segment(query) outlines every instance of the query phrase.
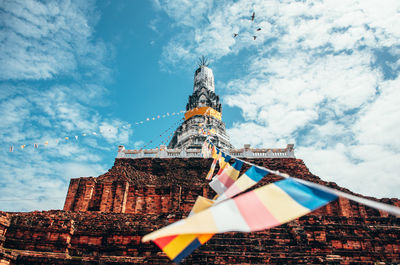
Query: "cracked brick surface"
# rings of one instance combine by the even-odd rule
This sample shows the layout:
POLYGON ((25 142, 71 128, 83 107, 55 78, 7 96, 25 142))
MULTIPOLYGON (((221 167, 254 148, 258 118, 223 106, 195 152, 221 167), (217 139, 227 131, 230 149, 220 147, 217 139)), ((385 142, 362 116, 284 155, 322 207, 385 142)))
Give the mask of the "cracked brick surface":
MULTIPOLYGON (((8 213, 0 212, 0 265, 21 264, 171 264, 168 258, 152 243, 140 243, 142 236, 154 230, 186 217, 198 195, 213 197, 215 193, 208 188, 208 183, 204 178, 210 168, 211 160, 192 158, 155 159, 146 158, 142 159, 116 159, 114 166, 106 173, 98 177, 79 178, 71 180, 63 210, 22 213, 8 213)), ((228 233, 216 235, 208 242, 183 261, 184 264, 400 264, 400 218, 395 217, 348 200, 342 198, 307 215, 281 226, 254 233, 228 233)), ((325 182, 309 172, 302 160, 289 158, 250 159, 249 161, 287 174, 351 193, 331 182, 325 182)), ((280 180, 278 176, 268 175, 258 186, 280 180)), ((400 206, 399 199, 380 199, 379 201, 400 206)))

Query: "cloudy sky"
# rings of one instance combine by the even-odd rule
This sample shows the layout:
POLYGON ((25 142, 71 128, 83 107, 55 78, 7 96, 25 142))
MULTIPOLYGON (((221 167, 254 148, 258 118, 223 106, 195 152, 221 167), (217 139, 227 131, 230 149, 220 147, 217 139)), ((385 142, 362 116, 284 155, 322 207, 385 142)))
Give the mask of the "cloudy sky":
POLYGON ((131 148, 154 148, 163 143, 178 125, 183 115, 171 115, 184 109, 193 85, 193 76, 198 58, 202 55, 209 57, 216 81, 216 91, 223 101, 223 117, 233 144, 239 148, 248 142, 254 147, 285 147, 287 143, 295 143, 297 157, 302 158, 313 173, 328 181, 333 181, 356 192, 375 197, 400 197, 400 10, 400 2, 396 0, 320 0, 300 1, 278 0, 196 1, 180 0, 60 1, 0 0, 0 154, 0 210, 21 211, 62 209, 70 178, 99 175, 107 171, 113 164, 118 144, 131 148), (251 21, 250 16, 254 11, 255 19, 251 21))

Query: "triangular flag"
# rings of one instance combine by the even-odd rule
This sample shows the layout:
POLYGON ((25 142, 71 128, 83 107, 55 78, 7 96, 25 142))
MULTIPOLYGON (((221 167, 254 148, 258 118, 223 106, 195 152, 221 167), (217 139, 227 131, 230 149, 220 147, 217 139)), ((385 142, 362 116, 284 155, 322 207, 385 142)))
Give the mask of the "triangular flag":
POLYGON ((288 222, 305 215, 319 208, 336 199, 337 196, 318 189, 303 185, 291 179, 285 179, 280 181, 260 187, 260 188, 247 192, 232 199, 228 199, 218 204, 213 204, 209 207, 184 219, 172 224, 146 235, 142 238, 142 242, 153 241, 166 253, 168 257, 176 262, 182 261, 182 256, 187 257, 186 252, 191 252, 202 245, 200 238, 205 237, 210 238, 214 233, 235 232, 253 232, 271 228, 288 222))
POLYGON ((206 177, 206 180, 211 180, 215 170, 215 165, 216 167, 217 161, 218 161, 220 156, 221 156, 221 152, 218 156, 218 158, 214 159, 212 163, 211 167, 206 177))
POLYGON ((243 163, 241 160, 236 159, 234 163, 231 166, 228 162, 221 173, 216 175, 213 179, 209 184, 212 189, 217 193, 220 195, 224 193, 237 179, 239 175, 241 167, 242 167, 243 163))

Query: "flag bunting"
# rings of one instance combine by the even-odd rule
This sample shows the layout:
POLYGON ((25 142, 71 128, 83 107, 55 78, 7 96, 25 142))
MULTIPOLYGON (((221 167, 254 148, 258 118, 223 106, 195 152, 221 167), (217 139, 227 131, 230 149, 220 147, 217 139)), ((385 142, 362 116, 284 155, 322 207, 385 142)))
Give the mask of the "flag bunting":
MULTIPOLYGON (((145 119, 145 120, 134 122, 132 124, 126 125, 121 126, 121 128, 127 128, 132 125, 137 125, 144 124, 144 121, 148 121, 153 120, 160 119, 185 113, 185 112, 186 111, 183 110, 179 111, 170 113, 168 112, 164 114, 160 114, 150 118, 145 119)), ((73 135, 75 136, 67 136, 61 137, 58 139, 54 141, 57 145, 60 141, 67 141, 73 139, 72 137, 74 137, 77 142, 79 137, 78 135, 73 135)), ((34 146, 32 147, 36 149, 38 148, 40 144, 38 143, 30 143, 26 144, 19 144, 21 145, 15 144, 14 146, 20 146, 22 151, 23 150, 29 146, 34 146)), ((97 132, 93 131, 94 132, 88 132, 80 134, 80 135, 84 137, 90 135, 95 135, 93 136, 101 135, 101 131, 97 132)), ((44 145, 49 145, 50 140, 49 142, 48 140, 41 143, 44 145)), ((13 145, 12 148, 10 146, 9 151, 11 152, 15 151, 13 145)), ((165 142, 166 142, 170 139, 173 134, 174 133, 172 133, 165 142)), ((119 128, 117 125, 115 128, 119 128)), ((163 143, 161 144, 164 144, 164 140, 163 143)), ((181 121, 180 119, 179 122, 181 121)))
POLYGON ((370 200, 349 194, 308 181, 292 177, 287 174, 261 167, 234 157, 234 162, 231 166, 229 160, 224 160, 225 154, 217 148, 210 141, 208 147, 214 160, 212 166, 216 159, 225 162, 222 172, 214 177, 210 184, 214 182, 224 186, 224 190, 216 200, 212 200, 199 196, 196 201, 188 218, 179 221, 151 233, 142 238, 142 242, 152 241, 158 245, 167 255, 171 259, 177 263, 186 257, 196 249, 209 240, 215 233, 234 232, 250 232, 263 230, 283 224, 307 214, 327 204, 340 196, 361 203, 379 210, 383 210, 400 217, 400 208, 398 207, 370 200), (246 191, 270 173, 283 177, 284 179, 250 191, 246 191), (249 169, 238 178, 239 173, 243 163, 250 165, 249 169), (223 182, 228 177, 235 181, 223 182))

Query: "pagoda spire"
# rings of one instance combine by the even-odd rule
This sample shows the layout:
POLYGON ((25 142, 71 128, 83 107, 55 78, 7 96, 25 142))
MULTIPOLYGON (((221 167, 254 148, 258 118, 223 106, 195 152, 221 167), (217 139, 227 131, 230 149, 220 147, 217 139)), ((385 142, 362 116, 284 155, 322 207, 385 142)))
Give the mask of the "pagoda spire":
POLYGON ((199 59, 198 68, 195 72, 194 79, 193 93, 189 97, 186 107, 185 120, 180 127, 176 130, 172 139, 167 148, 200 149, 207 135, 211 133, 209 136, 218 147, 224 149, 230 149, 234 147, 229 143, 229 138, 226 132, 224 123, 222 120, 222 109, 219 96, 215 94, 214 77, 212 69, 208 67, 209 63, 207 57, 203 56, 199 59))

